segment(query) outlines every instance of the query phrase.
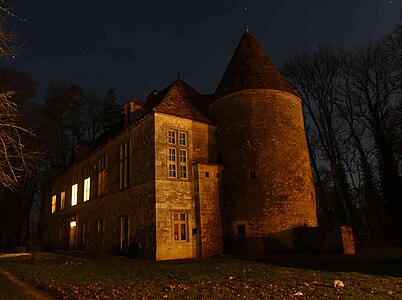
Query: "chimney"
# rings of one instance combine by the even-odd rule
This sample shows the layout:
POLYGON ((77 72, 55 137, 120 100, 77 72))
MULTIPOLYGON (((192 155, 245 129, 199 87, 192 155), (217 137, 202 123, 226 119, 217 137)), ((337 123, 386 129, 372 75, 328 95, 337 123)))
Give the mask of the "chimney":
POLYGON ((123 106, 125 121, 125 126, 129 125, 130 123, 133 119, 133 114, 143 107, 144 103, 141 99, 136 98, 132 98, 125 104, 123 106))

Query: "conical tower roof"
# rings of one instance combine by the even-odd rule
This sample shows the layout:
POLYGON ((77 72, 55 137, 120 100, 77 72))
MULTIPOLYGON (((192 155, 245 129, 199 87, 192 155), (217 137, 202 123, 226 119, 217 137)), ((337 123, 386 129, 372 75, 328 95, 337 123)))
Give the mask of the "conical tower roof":
POLYGON ((266 55, 264 51, 254 38, 249 32, 245 32, 242 37, 237 47, 226 71, 214 94, 216 99, 241 90, 250 89, 273 89, 285 91, 298 95, 297 91, 283 76, 266 55))

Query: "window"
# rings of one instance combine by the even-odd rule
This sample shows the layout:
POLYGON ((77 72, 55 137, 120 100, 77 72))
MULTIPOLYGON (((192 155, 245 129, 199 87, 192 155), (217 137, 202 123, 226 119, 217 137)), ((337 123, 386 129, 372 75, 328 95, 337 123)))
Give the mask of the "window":
POLYGON ((71 206, 77 205, 78 197, 78 173, 74 173, 72 177, 72 182, 71 197, 71 206))
POLYGON ((176 178, 176 164, 169 164, 169 177, 174 178, 176 178))
POLYGON ((78 194, 78 183, 77 183, 73 185, 72 184, 72 189, 71 202, 71 206, 75 206, 77 204, 78 194))
POLYGON ((89 177, 84 180, 84 202, 89 200, 90 198, 90 177, 89 177))
POLYGON ((97 219, 97 241, 98 245, 96 246, 102 247, 103 245, 103 240, 104 224, 103 219, 99 219, 98 221, 97 219))
POLYGON ((88 222, 83 222, 82 225, 82 244, 85 248, 87 246, 87 242, 88 230, 88 222))
POLYGON ((180 132, 179 135, 179 145, 184 146, 188 145, 187 144, 187 134, 184 132, 180 132))
POLYGON ((120 219, 120 251, 124 252, 127 249, 128 245, 128 216, 121 216, 120 219))
POLYGON ((209 172, 205 172, 205 177, 208 178, 209 178, 209 172))
POLYGON ((62 191, 60 195, 60 201, 61 199, 60 206, 60 210, 63 210, 65 207, 65 191, 62 191))
POLYGON ((250 180, 256 180, 257 178, 256 171, 250 171, 250 180))
POLYGON ((242 225, 238 225, 237 228, 237 234, 241 235, 245 235, 246 233, 246 225, 244 224, 240 224, 242 225))
POLYGON ((123 143, 120 147, 120 189, 128 188, 129 182, 129 143, 127 142, 123 143))
POLYGON ((186 213, 178 212, 174 212, 172 218, 173 216, 173 222, 172 220, 173 226, 173 240, 177 242, 187 242, 188 240, 188 218, 186 213))
POLYGON ((102 156, 104 157, 99 158, 98 163, 98 196, 100 196, 104 194, 105 185, 106 169, 106 156, 102 156))
POLYGON ((169 146, 168 151, 168 176, 171 178, 188 179, 188 152, 187 148, 188 144, 187 132, 174 130, 175 129, 168 129, 168 142, 169 146), (179 138, 177 141, 177 135, 179 138))
POLYGON ((56 211, 56 195, 54 195, 52 196, 51 209, 51 213, 55 213, 56 211))
POLYGON ((176 173, 176 149, 174 148, 169 148, 169 153, 168 157, 169 163, 169 177, 176 178, 177 174, 176 173))
POLYGON ((171 144, 176 144, 176 131, 174 130, 169 130, 168 133, 168 143, 171 144))

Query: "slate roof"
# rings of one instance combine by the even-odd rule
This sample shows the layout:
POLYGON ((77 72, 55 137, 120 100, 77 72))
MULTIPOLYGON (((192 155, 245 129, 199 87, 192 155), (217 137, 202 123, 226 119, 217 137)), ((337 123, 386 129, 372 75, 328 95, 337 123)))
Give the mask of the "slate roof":
POLYGON ((232 57, 228 67, 215 92, 215 99, 222 97, 241 90, 250 89, 275 89, 289 92, 298 95, 298 91, 285 79, 278 69, 274 66, 261 47, 250 33, 246 32, 242 37, 232 57))

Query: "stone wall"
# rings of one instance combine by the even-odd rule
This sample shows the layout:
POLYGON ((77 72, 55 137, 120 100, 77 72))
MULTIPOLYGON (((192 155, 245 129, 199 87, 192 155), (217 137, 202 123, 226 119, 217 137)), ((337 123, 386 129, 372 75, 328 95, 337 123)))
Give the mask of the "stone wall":
POLYGON ((279 253, 296 252, 319 253, 342 253, 348 255, 353 255, 356 253, 352 229, 348 226, 340 226, 336 227, 298 227, 279 232, 261 236, 254 236, 250 237, 237 235, 237 236, 226 237, 225 242, 225 252, 234 254, 263 255, 279 253))
POLYGON ((218 162, 224 166, 222 187, 223 191, 224 233, 225 237, 240 235, 249 237, 260 236, 277 232, 300 226, 317 226, 315 194, 307 147, 300 99, 294 95, 286 92, 274 90, 257 89, 237 92, 217 100, 210 105, 210 114, 217 126, 216 139, 218 162))
POLYGON ((195 197, 198 234, 198 256, 208 257, 210 256, 219 255, 223 254, 222 226, 221 221, 221 215, 219 197, 219 166, 217 165, 199 163, 194 165, 195 182, 195 197))
POLYGON ((194 191, 194 179, 191 170, 191 164, 195 161, 208 161, 210 125, 188 119, 173 116, 160 113, 155 113, 155 134, 156 188, 156 239, 157 249, 156 256, 157 260, 197 257, 197 226, 195 210, 194 191), (169 129, 181 130, 188 133, 188 144, 187 148, 188 154, 188 178, 184 179, 168 178, 168 148, 167 135, 169 129), (173 230, 172 217, 174 212, 181 212, 187 214, 187 225, 188 237, 186 241, 175 241, 173 237, 173 230))
POLYGON ((48 190, 45 203, 46 208, 44 223, 47 233, 45 237, 44 246, 56 249, 69 249, 70 221, 75 218, 77 225, 77 236, 74 248, 109 254, 116 254, 120 252, 120 217, 128 217, 128 244, 135 242, 139 243, 138 255, 144 257, 155 257, 156 248, 155 237, 155 185, 154 178, 155 174, 154 161, 154 118, 150 117, 133 127, 125 130, 111 141, 105 144, 58 176, 48 190), (129 184, 126 189, 120 190, 119 158, 120 144, 130 142, 129 184), (98 172, 97 168, 98 159, 106 155, 106 177, 104 194, 98 197, 98 172), (91 181, 90 200, 83 202, 84 178, 84 170, 87 166, 91 168, 91 181), (78 176, 78 204, 71 207, 71 191, 72 179, 75 172, 78 176), (54 193, 57 197, 57 212, 51 215, 51 197, 54 193), (60 210, 60 192, 65 190, 65 209, 60 210), (98 221, 102 221, 103 227, 101 236, 98 232, 98 221), (84 234, 84 224, 86 224, 86 231, 84 234))

